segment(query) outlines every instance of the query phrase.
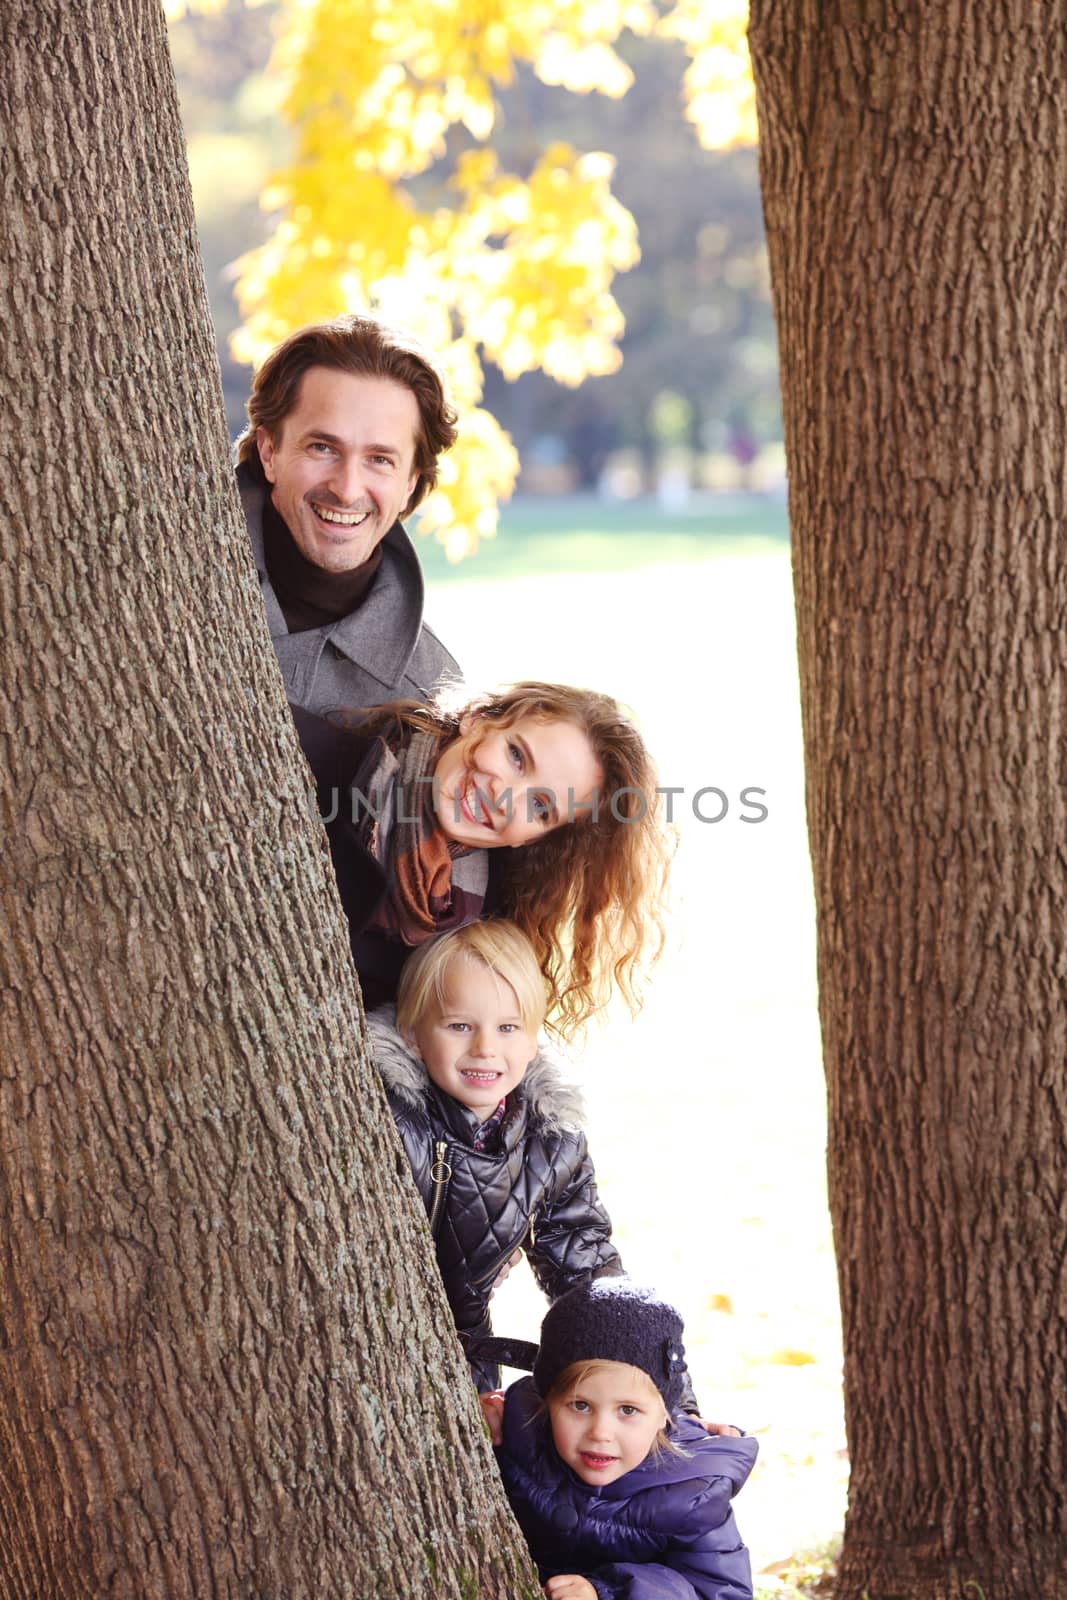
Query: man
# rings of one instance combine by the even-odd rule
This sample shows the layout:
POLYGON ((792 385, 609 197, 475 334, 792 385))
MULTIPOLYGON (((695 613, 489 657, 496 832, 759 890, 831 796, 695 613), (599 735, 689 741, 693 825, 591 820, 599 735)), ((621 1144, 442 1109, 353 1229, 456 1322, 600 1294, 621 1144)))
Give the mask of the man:
POLYGON ((399 697, 426 700, 443 677, 460 675, 455 660, 422 621, 424 590, 419 560, 401 522, 436 484, 438 455, 456 441, 455 415, 434 362, 413 339, 368 317, 350 315, 300 330, 278 345, 257 371, 248 405, 249 425, 237 443, 238 481, 272 637, 290 702, 318 714, 375 705, 399 697))

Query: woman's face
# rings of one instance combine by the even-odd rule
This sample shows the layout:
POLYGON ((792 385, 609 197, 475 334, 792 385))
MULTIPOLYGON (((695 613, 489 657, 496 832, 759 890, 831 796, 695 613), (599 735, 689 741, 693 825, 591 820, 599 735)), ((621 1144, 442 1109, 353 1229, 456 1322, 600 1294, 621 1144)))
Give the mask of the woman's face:
POLYGON ((586 819, 604 777, 586 734, 571 722, 524 716, 505 729, 472 713, 462 721, 459 737, 444 749, 435 768, 434 804, 438 825, 447 838, 456 843, 483 848, 522 847, 565 824, 586 819))

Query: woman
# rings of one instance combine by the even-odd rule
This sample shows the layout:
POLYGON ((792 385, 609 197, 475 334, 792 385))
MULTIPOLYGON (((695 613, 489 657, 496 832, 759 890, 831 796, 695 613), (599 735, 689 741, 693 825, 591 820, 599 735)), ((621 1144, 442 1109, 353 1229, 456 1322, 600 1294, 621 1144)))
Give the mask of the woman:
POLYGON ((662 942, 662 897, 669 851, 658 820, 655 771, 638 731, 609 696, 557 685, 526 681, 453 710, 400 702, 378 708, 356 727, 342 727, 295 710, 298 732, 315 777, 367 1008, 392 999, 408 951, 433 935, 493 912, 514 921, 533 943, 551 995, 551 1026, 569 1034, 605 1003, 613 982, 636 1011, 639 971, 646 955, 657 956, 662 942))

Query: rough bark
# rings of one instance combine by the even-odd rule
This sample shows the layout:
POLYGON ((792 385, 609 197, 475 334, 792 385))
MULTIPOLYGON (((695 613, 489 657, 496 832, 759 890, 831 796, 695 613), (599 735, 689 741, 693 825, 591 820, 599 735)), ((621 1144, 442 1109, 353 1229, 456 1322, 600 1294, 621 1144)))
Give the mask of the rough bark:
POLYGON ((838 1594, 946 1599, 982 1589, 989 1600, 1067 1597, 1067 1073, 1064 675, 1067 343, 1067 9, 1061 0, 952 0, 944 5, 753 0, 751 37, 761 122, 761 172, 780 342, 830 1127, 828 1161, 845 1335, 845 1399, 853 1474, 838 1594))
POLYGON ((204 1597, 524 1596, 537 1590, 503 1499, 403 1159, 365 1052, 347 938, 264 622, 231 475, 165 31, 156 0, 7 0, 0 14, 0 210, 0 620, 0 1595, 6 1600, 204 1597))

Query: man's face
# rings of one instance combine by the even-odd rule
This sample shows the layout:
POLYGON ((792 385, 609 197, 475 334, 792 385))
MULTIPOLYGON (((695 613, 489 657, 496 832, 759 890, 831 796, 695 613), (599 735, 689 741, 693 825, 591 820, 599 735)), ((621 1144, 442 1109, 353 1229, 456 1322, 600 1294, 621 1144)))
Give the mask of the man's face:
POLYGON ((303 375, 295 404, 272 435, 263 426, 257 430, 257 446, 274 504, 304 558, 325 572, 348 573, 365 563, 408 503, 417 477, 414 465, 418 407, 413 391, 388 379, 356 375, 324 367, 312 367, 303 375))

